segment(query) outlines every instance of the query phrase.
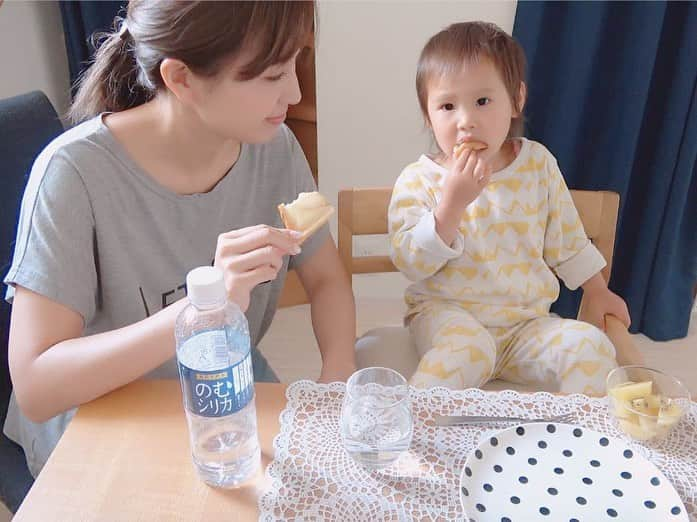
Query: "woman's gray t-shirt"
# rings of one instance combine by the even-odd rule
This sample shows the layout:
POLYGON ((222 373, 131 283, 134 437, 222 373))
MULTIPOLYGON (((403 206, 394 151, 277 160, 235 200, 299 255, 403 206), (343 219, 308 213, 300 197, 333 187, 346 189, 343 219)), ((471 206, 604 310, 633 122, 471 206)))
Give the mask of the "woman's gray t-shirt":
MULTIPOLYGON (((185 296, 185 274, 194 267, 212 264, 219 233, 259 224, 283 227, 276 205, 294 200, 300 192, 315 191, 314 181, 301 148, 291 131, 283 125, 270 143, 251 145, 243 143, 238 161, 210 192, 181 196, 162 186, 137 166, 98 116, 66 132, 47 146, 34 163, 23 198, 13 262, 4 282, 8 285, 6 299, 11 302, 17 284, 73 309, 85 319, 84 336, 111 330, 140 321, 185 296)), ((12 396, 4 432, 24 448, 32 475, 38 474, 74 412, 67 412, 39 425, 24 418, 12 396)), ((277 280, 255 287, 247 314, 253 348, 257 345, 271 323, 287 269, 302 263, 325 241, 329 233, 326 226, 303 245, 302 253, 286 260, 277 280)), ((174 378, 178 376, 174 358, 151 373, 151 377, 174 378)), ((265 360, 255 352, 255 377, 267 372, 265 360)))

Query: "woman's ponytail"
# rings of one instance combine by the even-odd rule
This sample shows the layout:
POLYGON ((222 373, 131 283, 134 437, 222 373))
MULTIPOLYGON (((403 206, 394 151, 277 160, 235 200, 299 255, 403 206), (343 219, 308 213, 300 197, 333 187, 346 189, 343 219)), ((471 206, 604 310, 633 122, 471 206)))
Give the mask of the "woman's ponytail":
POLYGON ((77 84, 78 89, 68 114, 70 120, 75 124, 93 117, 103 112, 117 112, 143 104, 153 96, 154 92, 139 84, 139 71, 133 51, 133 41, 124 19, 119 32, 96 34, 93 40, 97 49, 93 63, 79 78, 77 84))

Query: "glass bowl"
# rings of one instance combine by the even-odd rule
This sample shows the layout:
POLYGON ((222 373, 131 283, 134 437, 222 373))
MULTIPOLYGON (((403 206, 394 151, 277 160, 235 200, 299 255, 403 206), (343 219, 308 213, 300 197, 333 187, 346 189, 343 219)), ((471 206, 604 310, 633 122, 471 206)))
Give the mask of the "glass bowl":
POLYGON ((680 421, 685 413, 689 410, 691 402, 690 392, 680 380, 659 370, 641 366, 634 365, 618 367, 609 373, 606 380, 609 413, 620 430, 632 439, 642 441, 657 441, 663 439, 680 421))

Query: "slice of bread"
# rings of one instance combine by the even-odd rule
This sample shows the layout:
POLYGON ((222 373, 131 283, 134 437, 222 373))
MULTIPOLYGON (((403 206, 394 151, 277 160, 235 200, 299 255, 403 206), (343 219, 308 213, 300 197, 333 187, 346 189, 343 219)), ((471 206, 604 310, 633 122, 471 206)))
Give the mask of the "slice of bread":
POLYGON ((278 204, 278 210, 285 227, 292 230, 302 232, 301 243, 325 224, 334 212, 334 207, 330 205, 326 199, 318 192, 307 192, 299 194, 297 199, 288 204, 278 204))

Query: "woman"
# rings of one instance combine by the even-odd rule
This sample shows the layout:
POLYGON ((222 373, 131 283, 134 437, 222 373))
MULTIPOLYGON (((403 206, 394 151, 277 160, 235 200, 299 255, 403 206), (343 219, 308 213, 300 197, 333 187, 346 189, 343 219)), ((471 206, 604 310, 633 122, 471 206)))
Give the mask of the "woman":
MULTIPOLYGON (((107 38, 82 81, 70 114, 74 120, 85 121, 57 138, 37 157, 24 196, 13 263, 6 277, 7 297, 13 305, 8 356, 14 390, 4 432, 24 447, 31 473, 37 475, 71 417, 73 408, 145 375, 176 377, 173 330, 175 317, 184 305, 184 278, 190 268, 212 263, 224 270, 228 294, 248 315, 253 347, 260 341, 271 321, 287 269, 295 268, 311 300, 313 323, 323 360, 321 382, 345 379, 354 369, 355 313, 350 285, 326 227, 300 246, 296 234, 281 227, 276 204, 293 200, 299 192, 315 190, 310 170, 295 137, 283 123, 287 108, 301 99, 295 71, 295 58, 313 22, 314 4, 302 2, 172 2, 165 0, 132 0, 120 30, 107 38)), ((252 354, 256 380, 277 380, 256 348, 252 354)))

